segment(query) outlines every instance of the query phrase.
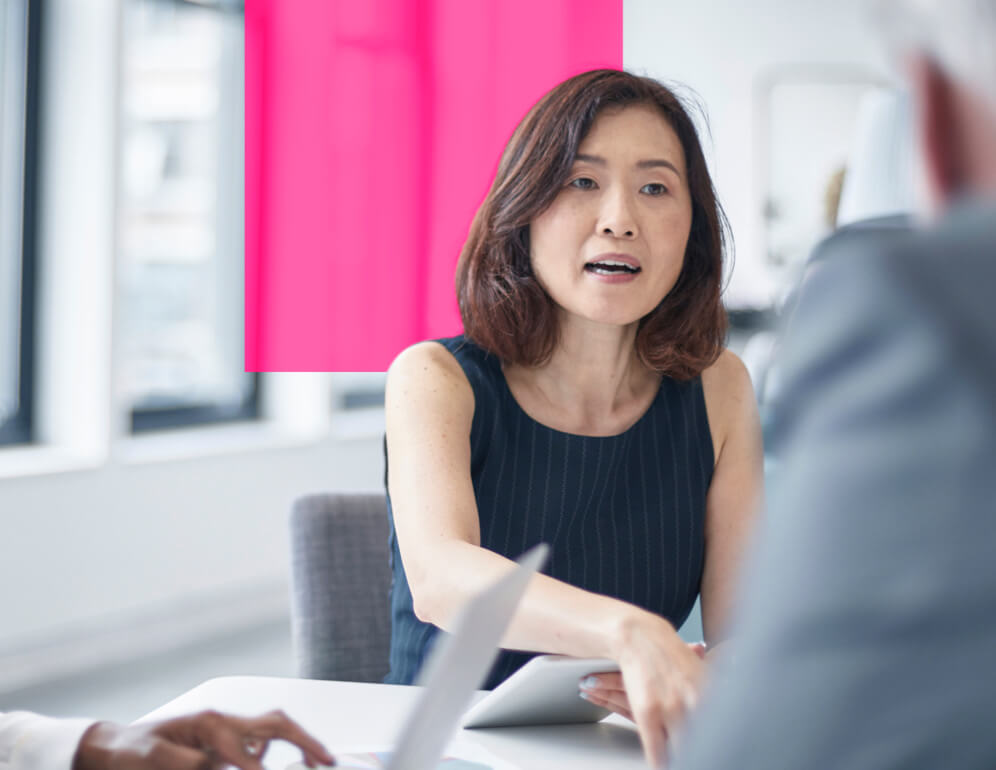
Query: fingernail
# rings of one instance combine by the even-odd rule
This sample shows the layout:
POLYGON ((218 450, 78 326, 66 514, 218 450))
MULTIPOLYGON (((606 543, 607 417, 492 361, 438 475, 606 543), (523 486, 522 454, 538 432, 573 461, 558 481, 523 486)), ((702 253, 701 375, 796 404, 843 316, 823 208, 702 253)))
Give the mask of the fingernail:
POLYGON ((579 697, 586 700, 590 700, 592 698, 591 697, 588 692, 582 691, 580 692, 579 693, 579 697))
POLYGON ((588 676, 581 680, 580 685, 581 688, 592 689, 598 686, 599 682, 598 678, 594 676, 588 676))

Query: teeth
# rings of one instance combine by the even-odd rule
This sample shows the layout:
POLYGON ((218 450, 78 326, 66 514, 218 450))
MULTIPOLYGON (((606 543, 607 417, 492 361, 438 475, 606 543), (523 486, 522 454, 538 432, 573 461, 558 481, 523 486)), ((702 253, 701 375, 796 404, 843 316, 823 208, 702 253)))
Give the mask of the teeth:
POLYGON ((640 270, 626 263, 612 260, 600 260, 602 261, 588 263, 588 267, 598 272, 607 274, 619 272, 620 267, 624 271, 632 273, 636 273, 640 270))

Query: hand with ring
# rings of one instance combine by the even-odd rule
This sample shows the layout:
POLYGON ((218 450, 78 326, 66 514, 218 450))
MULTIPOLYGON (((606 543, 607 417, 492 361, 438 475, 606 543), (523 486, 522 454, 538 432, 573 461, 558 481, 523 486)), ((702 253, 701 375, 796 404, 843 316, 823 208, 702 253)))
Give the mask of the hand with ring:
POLYGON ((126 726, 105 722, 96 723, 84 733, 75 756, 72 770, 211 770, 229 765, 246 770, 263 770, 262 759, 271 740, 283 740, 293 744, 302 751, 304 763, 309 767, 334 764, 334 759, 321 744, 281 711, 273 711, 257 717, 239 717, 210 711, 154 723, 126 726))

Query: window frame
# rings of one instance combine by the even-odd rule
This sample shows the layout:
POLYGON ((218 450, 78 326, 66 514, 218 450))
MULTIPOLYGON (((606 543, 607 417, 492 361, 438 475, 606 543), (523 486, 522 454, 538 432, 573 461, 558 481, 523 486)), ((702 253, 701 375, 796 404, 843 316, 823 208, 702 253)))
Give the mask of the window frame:
POLYGON ((262 418, 262 380, 259 373, 253 373, 251 387, 246 397, 240 402, 223 405, 211 404, 194 404, 187 406, 157 408, 129 409, 130 434, 135 435, 166 430, 182 429, 235 422, 254 421, 262 418))
POLYGON ((20 274, 17 409, 11 416, 0 422, 0 446, 25 445, 35 442, 34 415, 36 352, 35 306, 36 299, 38 177, 38 144, 40 133, 39 93, 42 37, 43 0, 24 0, 22 8, 26 17, 24 59, 24 91, 21 148, 23 158, 20 183, 21 196, 20 225, 20 274))
MULTIPOLYGON (((233 423, 258 421, 263 419, 263 409, 262 378, 260 373, 251 373, 250 386, 245 396, 238 402, 233 401, 224 404, 196 403, 162 407, 126 407, 128 433, 135 436, 170 430, 179 430, 233 423)), ((181 7, 192 6, 225 15, 245 16, 242 2, 191 2, 187 0, 157 0, 181 7)), ((220 230, 230 224, 228 215, 220 212, 216 222, 220 230)), ((226 236, 222 242, 232 244, 232 240, 226 236)), ((218 174, 224 175, 224 162, 218 174)), ((220 246, 219 252, 226 247, 220 246)), ((240 262, 244 263, 244 258, 240 258, 240 262)), ((240 68, 244 74, 244 66, 240 68)), ((122 120, 119 112, 118 120, 122 120)), ((220 130, 219 135, 225 132, 220 130)))

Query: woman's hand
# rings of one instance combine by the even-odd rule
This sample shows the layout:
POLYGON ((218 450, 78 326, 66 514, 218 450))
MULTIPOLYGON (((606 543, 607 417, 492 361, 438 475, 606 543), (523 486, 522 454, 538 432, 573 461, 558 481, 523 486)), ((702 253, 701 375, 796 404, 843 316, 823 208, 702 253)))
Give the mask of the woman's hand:
POLYGON ((582 681, 582 697, 623 715, 636 723, 648 762, 652 767, 660 767, 664 763, 666 742, 680 727, 689 711, 696 705, 703 670, 704 644, 690 645, 681 640, 670 624, 658 616, 641 611, 627 615, 620 627, 615 657, 620 667, 620 673, 594 675, 582 681))
MULTIPOLYGON (((581 697, 595 704, 611 710, 634 722, 621 672, 606 672, 604 673, 594 673, 582 679, 579 685, 581 697)), ((688 643, 688 648, 704 660, 706 653, 706 644, 702 642, 688 643)))
POLYGON ((334 759, 321 744, 282 712, 276 711, 257 717, 245 718, 206 711, 157 723, 126 726, 105 722, 94 724, 82 737, 73 764, 73 770, 208 770, 230 766, 248 770, 263 770, 261 760, 270 741, 278 738, 296 745, 302 752, 305 764, 311 767, 334 764, 334 759))

